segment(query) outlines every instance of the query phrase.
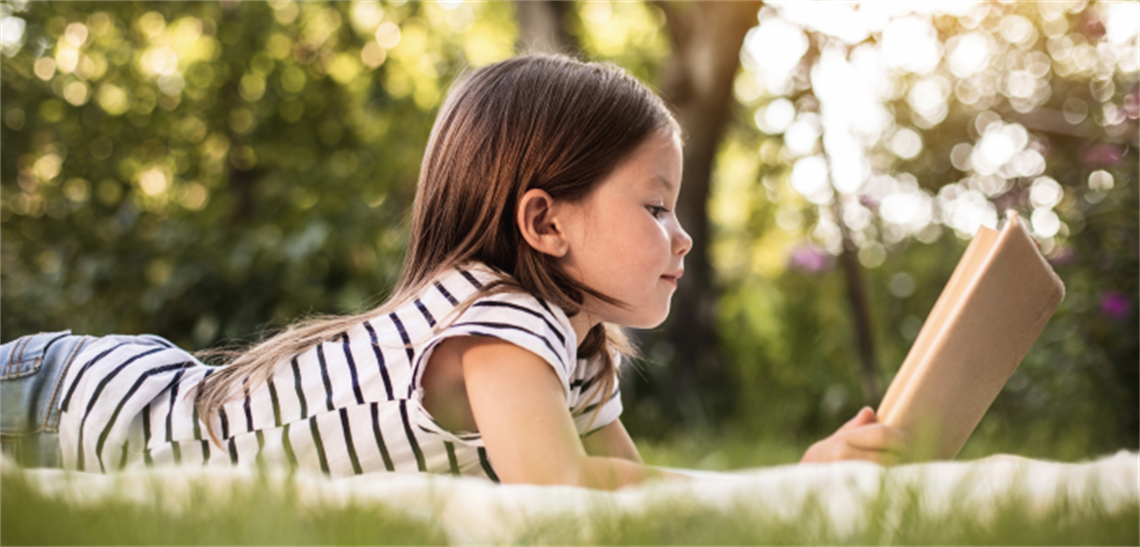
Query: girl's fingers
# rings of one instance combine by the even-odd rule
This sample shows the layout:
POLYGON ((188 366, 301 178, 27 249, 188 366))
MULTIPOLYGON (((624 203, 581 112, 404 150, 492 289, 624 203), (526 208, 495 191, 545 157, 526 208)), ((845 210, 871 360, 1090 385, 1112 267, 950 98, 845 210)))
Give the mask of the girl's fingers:
POLYGON ((842 460, 863 460, 875 462, 884 465, 895 465, 898 461, 897 453, 902 451, 906 448, 905 435, 897 428, 875 423, 874 413, 869 407, 865 407, 853 418, 841 427, 830 437, 814 444, 804 455, 802 462, 824 462, 842 460))
POLYGON ((837 460, 857 460, 870 461, 885 466, 891 466, 898 463, 898 455, 892 452, 860 449, 849 445, 847 450, 843 451, 837 460))
POLYGON ((826 442, 813 447, 803 461, 808 462, 831 462, 845 460, 859 460, 875 462, 881 465, 894 465, 897 461, 897 455, 892 452, 860 448, 838 440, 834 442, 826 442))
POLYGON ((903 432, 897 428, 878 424, 873 424, 851 430, 844 435, 844 442, 853 447, 864 450, 897 452, 903 450, 906 444, 903 432))
POLYGON ((865 406, 851 419, 841 426, 838 431, 850 430, 870 424, 875 422, 875 413, 871 408, 865 406))

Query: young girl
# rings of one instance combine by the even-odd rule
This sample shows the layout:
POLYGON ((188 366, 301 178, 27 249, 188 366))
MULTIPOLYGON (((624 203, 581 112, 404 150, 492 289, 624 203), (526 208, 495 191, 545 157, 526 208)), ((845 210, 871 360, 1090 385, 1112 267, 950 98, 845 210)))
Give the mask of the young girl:
MULTIPOLYGON (((28 336, 2 346, 3 450, 24 463, 100 472, 142 465, 284 465, 317 469, 335 477, 381 471, 432 472, 483 476, 497 481, 616 488, 663 473, 645 466, 621 422, 616 364, 631 351, 620 327, 650 328, 664 321, 692 242, 673 215, 683 172, 679 126, 657 96, 619 68, 557 56, 522 56, 476 70, 455 86, 438 115, 422 163, 403 274, 389 302, 359 315, 302 322, 249 349, 224 367, 210 367, 158 336, 88 337, 59 333, 28 336)), ((866 408, 835 434, 810 448, 803 461, 863 458, 888 463, 900 445, 899 431, 876 423, 866 408)))

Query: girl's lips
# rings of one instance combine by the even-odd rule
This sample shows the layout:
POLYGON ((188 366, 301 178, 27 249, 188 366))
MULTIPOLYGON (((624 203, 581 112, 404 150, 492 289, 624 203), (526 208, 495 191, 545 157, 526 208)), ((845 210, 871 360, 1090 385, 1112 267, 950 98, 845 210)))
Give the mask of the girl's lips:
POLYGON ((683 275, 683 271, 675 274, 667 274, 662 276, 662 278, 674 284, 676 284, 683 275))

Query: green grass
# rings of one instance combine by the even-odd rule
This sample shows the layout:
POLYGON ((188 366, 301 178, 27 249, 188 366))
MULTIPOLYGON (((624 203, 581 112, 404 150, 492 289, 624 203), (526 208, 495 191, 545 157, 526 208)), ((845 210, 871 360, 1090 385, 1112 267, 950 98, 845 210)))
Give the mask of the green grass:
MULTIPOLYGON (((887 483, 880 493, 864 499, 865 525, 852 530, 836 530, 824 504, 810 497, 790 508, 792 517, 780 517, 763 506, 740 503, 723 511, 666 495, 641 512, 611 511, 603 500, 585 519, 550 518, 531 522, 514 542, 526 545, 809 545, 830 544, 871 545, 1140 545, 1140 506, 1133 504, 1110 512, 1094 503, 1062 500, 1043 512, 1034 512, 1029 502, 1013 496, 999 500, 989 512, 960 504, 940 513, 926 510, 918 492, 895 488, 887 483)), ((96 504, 66 503, 30 487, 28 474, 17 471, 0 476, 0 542, 4 545, 207 545, 230 544, 271 545, 405 545, 446 544, 448 537, 430 518, 412 518, 379 503, 351 503, 338 508, 314 509, 300 500, 297 490, 257 481, 237 484, 224 502, 202 490, 189 497, 193 502, 179 509, 163 501, 163 492, 130 493, 135 502, 111 497, 96 504)))
POLYGON ((339 508, 312 509, 301 503, 295 490, 272 488, 266 483, 238 486, 225 504, 201 490, 191 495, 192 504, 180 510, 164 503, 162 492, 150 492, 153 503, 140 503, 113 498, 94 504, 67 503, 31 488, 28 474, 16 472, 0 476, 0 544, 9 545, 434 545, 446 543, 446 537, 440 529, 380 505, 349 504, 339 508))
MULTIPOLYGON (((1043 512, 1033 512, 1033 504, 1012 496, 999 500, 991 510, 983 512, 962 502, 939 514, 928 509, 919 493, 884 484, 881 493, 863 501, 864 526, 853 530, 836 530, 823 504, 809 498, 783 518, 758 505, 739 504, 724 510, 663 496, 641 512, 608 510, 603 502, 587 518, 553 518, 530 523, 514 542, 520 544, 621 545, 804 545, 827 544, 878 545, 1140 545, 1140 506, 1133 504, 1110 511, 1089 502, 1064 498, 1043 512)), ((431 515, 415 516, 376 502, 356 501, 337 507, 306 502, 291 481, 237 481, 223 499, 198 484, 189 496, 157 491, 125 491, 94 504, 67 503, 29 484, 33 475, 9 468, 0 477, 0 545, 428 545, 448 543, 448 536, 431 515), (192 502, 179 507, 178 499, 192 502)), ((654 465, 716 470, 748 468, 797 462, 807 443, 780 437, 756 439, 737 433, 718 438, 680 437, 664 441, 638 443, 645 460, 654 465)), ((1043 442, 1037 432, 987 435, 981 430, 962 453, 965 460, 1002 452, 1066 461, 1088 458, 1078 447, 1043 442)))
POLYGON ((924 514, 916 496, 900 501, 884 496, 868 500, 870 517, 865 527, 846 534, 836 530, 819 503, 809 500, 794 519, 778 519, 746 507, 723 512, 704 507, 665 504, 638 515, 596 513, 587 525, 554 521, 534 526, 530 534, 521 538, 520 544, 644 545, 1137 545, 1140 540, 1140 507, 1133 506, 1112 514, 1095 507, 1075 507, 1063 505, 1040 515, 1033 515, 1024 501, 1011 499, 997 505, 989 523, 965 516, 974 512, 952 512, 934 517, 924 514))
MULTIPOLYGON (((811 443, 825 435, 803 439, 784 431, 751 431, 741 426, 730 427, 718 434, 684 434, 660 440, 637 439, 636 444, 644 460, 651 465, 670 467, 719 471, 727 471, 797 463, 811 443)), ((957 460, 962 461, 974 460, 997 454, 1009 454, 1030 458, 1066 462, 1094 459, 1123 447, 1105 450, 1090 446, 1080 431, 1059 431, 1047 425, 1030 425, 1016 429, 1000 427, 996 422, 983 422, 972 435, 959 454, 957 460)))

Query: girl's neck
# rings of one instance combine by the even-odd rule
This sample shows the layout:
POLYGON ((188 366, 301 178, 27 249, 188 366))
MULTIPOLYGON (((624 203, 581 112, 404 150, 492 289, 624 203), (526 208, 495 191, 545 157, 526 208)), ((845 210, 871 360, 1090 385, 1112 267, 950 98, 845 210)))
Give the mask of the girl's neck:
POLYGON ((585 338, 591 329, 601 321, 596 318, 584 310, 569 318, 569 320, 575 332, 577 341, 576 347, 580 347, 585 338))

